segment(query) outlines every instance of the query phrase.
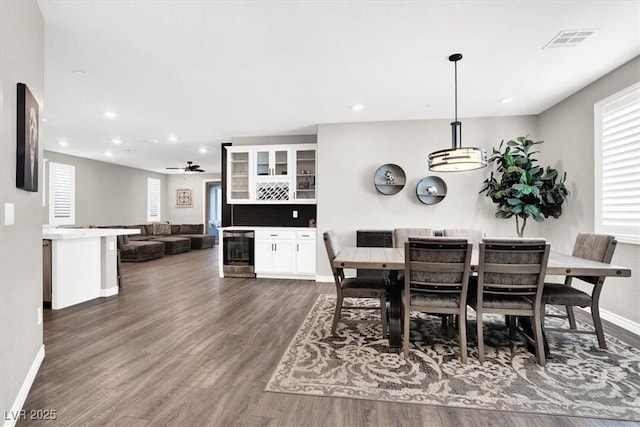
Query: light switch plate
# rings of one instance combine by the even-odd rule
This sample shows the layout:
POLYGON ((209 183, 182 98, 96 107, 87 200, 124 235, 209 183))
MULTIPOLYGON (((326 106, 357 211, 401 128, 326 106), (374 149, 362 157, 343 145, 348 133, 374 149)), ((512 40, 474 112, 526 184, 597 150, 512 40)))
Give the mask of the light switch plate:
POLYGON ((15 214, 14 205, 15 204, 6 202, 5 204, 4 215, 4 225, 13 225, 15 222, 15 214))
POLYGON ((293 210, 293 218, 298 218, 298 212, 297 210, 293 210))

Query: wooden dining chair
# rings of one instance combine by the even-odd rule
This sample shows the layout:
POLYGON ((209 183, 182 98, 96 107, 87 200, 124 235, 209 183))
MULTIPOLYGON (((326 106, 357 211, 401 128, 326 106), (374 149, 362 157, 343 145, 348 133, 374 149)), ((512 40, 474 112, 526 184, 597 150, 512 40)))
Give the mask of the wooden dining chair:
POLYGON ((433 229, 427 228, 396 228, 393 232, 393 247, 398 248, 403 248, 405 243, 409 240, 409 237, 433 237, 434 233, 433 229))
POLYGON ((340 250, 335 231, 330 230, 323 233, 323 237, 327 253, 333 274, 335 283, 337 299, 332 325, 331 333, 335 336, 338 321, 349 322, 357 322, 378 323, 382 325, 382 334, 383 338, 387 338, 387 310, 386 306, 387 298, 387 288, 385 278, 369 277, 360 277, 346 278, 344 274, 344 270, 333 266, 333 261, 340 250), (355 310, 375 310, 380 312, 380 320, 347 320, 341 318, 342 309, 355 310), (344 298, 376 298, 379 302, 379 307, 348 305, 350 306, 343 306, 344 298))
POLYGON ((485 236, 485 232, 481 230, 473 229, 461 229, 443 229, 443 237, 449 237, 466 238, 473 246, 473 250, 475 251, 479 249, 479 244, 485 236))
MULTIPOLYGON (((606 276, 592 277, 566 276, 564 283, 545 283, 543 294, 543 304, 565 306, 566 315, 546 314, 546 317, 558 317, 568 319, 569 328, 548 328, 543 325, 544 331, 572 333, 592 334, 597 336, 599 347, 603 349, 607 348, 599 312, 599 299, 606 276), (590 307, 591 314, 595 331, 580 329, 578 330, 573 309, 574 306, 585 307, 590 307), (586 284, 590 285, 590 292, 585 292, 576 288, 572 287, 573 279, 577 279, 586 284)), ((614 236, 602 234, 581 233, 577 236, 574 246, 572 255, 577 257, 609 264, 613 256, 617 243, 614 236)))
POLYGON ((403 298, 404 311, 403 344, 404 358, 408 357, 410 332, 410 312, 417 311, 435 314, 457 315, 459 319, 458 324, 458 329, 461 363, 467 363, 466 316, 466 302, 472 245, 465 239, 447 238, 443 237, 421 238, 410 237, 405 246, 405 266, 403 298))
POLYGON ((542 331, 543 311, 542 294, 550 247, 544 239, 484 239, 479 245, 478 282, 476 296, 468 301, 477 313, 478 358, 482 364, 484 360, 483 316, 490 313, 507 315, 514 319, 510 324, 510 336, 513 340, 515 333, 515 316, 532 318, 533 338, 524 333, 525 338, 534 345, 538 364, 545 366, 544 337, 542 331))
MULTIPOLYGON (((405 243, 409 241, 409 237, 434 237, 434 230, 429 228, 396 228, 393 232, 392 240, 394 248, 404 248, 405 243)), ((404 272, 400 271, 397 277, 397 281, 401 284, 404 283, 404 272)), ((445 316, 443 317, 443 328, 446 324, 445 316)))

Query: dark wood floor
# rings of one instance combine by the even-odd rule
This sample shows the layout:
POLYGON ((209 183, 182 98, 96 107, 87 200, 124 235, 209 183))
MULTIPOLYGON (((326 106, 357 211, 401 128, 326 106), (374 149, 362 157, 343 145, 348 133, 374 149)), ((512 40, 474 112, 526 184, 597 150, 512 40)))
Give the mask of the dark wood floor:
MULTIPOLYGON (((56 422, 20 421, 18 425, 33 425, 185 426, 297 426, 499 426, 601 426, 626 424, 611 421, 462 409, 335 398, 312 397, 263 392, 264 388, 283 353, 319 294, 334 292, 333 285, 302 281, 239 279, 218 279, 216 249, 196 251, 147 262, 123 264, 123 286, 120 295, 96 300, 58 311, 45 310, 44 336, 46 356, 25 405, 26 410, 56 410, 56 422)), ((627 340, 638 342, 636 337, 626 335, 627 340)))

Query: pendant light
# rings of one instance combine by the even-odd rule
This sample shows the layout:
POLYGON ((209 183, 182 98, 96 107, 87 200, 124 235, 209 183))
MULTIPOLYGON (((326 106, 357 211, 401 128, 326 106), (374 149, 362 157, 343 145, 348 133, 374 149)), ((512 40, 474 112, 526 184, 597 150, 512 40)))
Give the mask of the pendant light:
POLYGON ((483 168, 487 166, 487 154, 485 149, 473 147, 462 147, 461 127, 462 123, 457 119, 457 62, 462 59, 462 54, 457 53, 449 56, 449 61, 454 62, 455 72, 455 121, 451 122, 452 134, 452 148, 436 151, 429 154, 428 161, 430 171, 443 172, 465 171, 483 168))

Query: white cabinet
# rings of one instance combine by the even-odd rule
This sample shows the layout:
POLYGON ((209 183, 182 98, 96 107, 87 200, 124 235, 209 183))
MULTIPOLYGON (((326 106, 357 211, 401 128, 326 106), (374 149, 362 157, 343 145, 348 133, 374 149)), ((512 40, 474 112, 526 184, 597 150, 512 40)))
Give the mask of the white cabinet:
POLYGON ((248 203, 253 199, 252 191, 253 187, 252 170, 253 162, 251 149, 247 147, 227 147, 227 200, 229 204, 248 203))
POLYGON ((297 232, 296 241, 296 274, 301 275, 308 275, 315 276, 316 266, 316 234, 315 230, 311 232, 297 232))
POLYGON ((255 270, 257 277, 268 278, 284 278, 315 279, 316 229, 311 229, 307 231, 294 231, 290 229, 272 228, 268 228, 255 231, 255 270))
POLYGON ((292 150, 294 169, 293 173, 295 177, 294 182, 294 190, 293 198, 296 203, 316 203, 316 150, 315 146, 311 147, 302 147, 298 146, 292 150))
POLYGON ((290 175, 290 171, 291 161, 290 162, 291 151, 289 147, 285 146, 258 146, 254 148, 255 165, 254 174, 259 179, 263 179, 268 176, 287 177, 290 175))
POLYGON ((312 204, 316 202, 316 144, 292 144, 288 145, 240 146, 227 147, 227 201, 231 204, 253 203, 258 204, 280 204, 293 203, 312 204))
POLYGON ((291 170, 291 152, 290 148, 281 146, 263 146, 254 148, 255 201, 259 203, 283 203, 288 202, 292 199, 291 170))
POLYGON ((256 274, 293 274, 295 271, 295 260, 294 256, 295 238, 295 232, 291 231, 281 231, 275 229, 255 231, 255 270, 256 274))

